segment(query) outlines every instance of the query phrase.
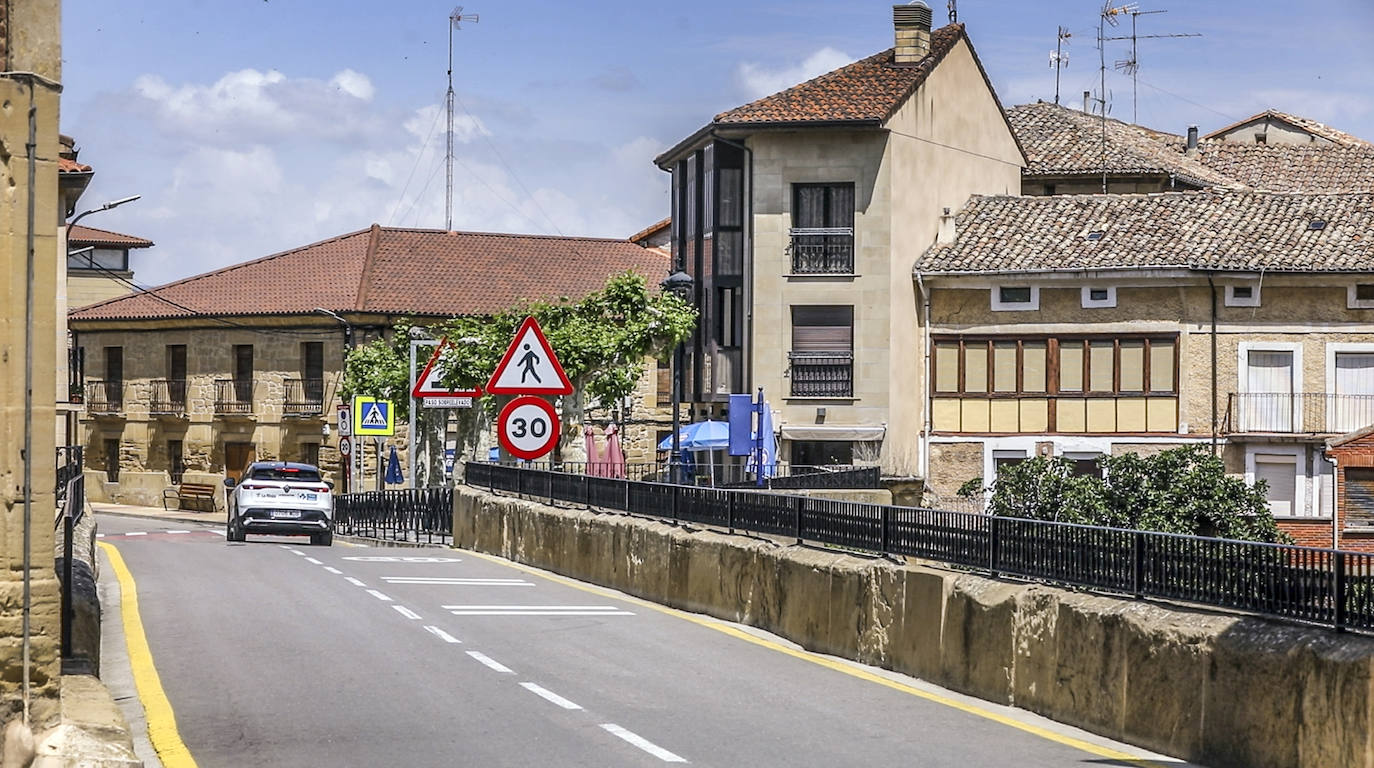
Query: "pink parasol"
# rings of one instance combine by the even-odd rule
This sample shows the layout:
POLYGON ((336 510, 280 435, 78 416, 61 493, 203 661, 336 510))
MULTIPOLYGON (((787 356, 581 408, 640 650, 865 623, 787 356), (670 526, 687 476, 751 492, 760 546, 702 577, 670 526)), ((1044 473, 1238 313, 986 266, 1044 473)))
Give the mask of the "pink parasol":
POLYGON ((607 463, 606 470, 606 476, 623 479, 627 476, 626 460, 620 442, 616 425, 612 423, 606 427, 607 443, 605 457, 607 463))
POLYGON ((593 476, 602 476, 600 458, 594 428, 590 425, 584 425, 584 442, 586 454, 586 469, 585 474, 593 476))

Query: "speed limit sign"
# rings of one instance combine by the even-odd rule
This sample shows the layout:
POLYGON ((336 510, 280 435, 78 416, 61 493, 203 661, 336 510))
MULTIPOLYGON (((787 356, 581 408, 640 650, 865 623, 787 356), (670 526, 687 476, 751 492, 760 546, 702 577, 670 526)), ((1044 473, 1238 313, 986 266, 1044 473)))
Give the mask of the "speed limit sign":
POLYGON ((342 456, 347 457, 351 455, 352 449, 352 443, 350 437, 342 437, 339 441, 339 451, 342 456))
POLYGON ((558 442, 559 421, 553 406, 545 400, 534 396, 520 396, 508 403, 499 414, 498 425, 498 438, 502 446, 512 455, 521 459, 532 460, 549 452, 558 442))

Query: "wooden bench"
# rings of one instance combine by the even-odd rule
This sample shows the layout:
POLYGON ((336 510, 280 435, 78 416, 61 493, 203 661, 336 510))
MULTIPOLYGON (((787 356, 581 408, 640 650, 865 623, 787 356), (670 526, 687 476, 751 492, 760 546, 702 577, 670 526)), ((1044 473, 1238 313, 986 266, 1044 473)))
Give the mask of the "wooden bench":
POLYGON ((216 511, 218 507, 217 497, 218 487, 212 484, 190 483, 183 483, 174 488, 168 488, 163 491, 163 500, 164 510, 168 509, 168 500, 174 498, 178 500, 178 509, 195 509, 212 512, 216 511))

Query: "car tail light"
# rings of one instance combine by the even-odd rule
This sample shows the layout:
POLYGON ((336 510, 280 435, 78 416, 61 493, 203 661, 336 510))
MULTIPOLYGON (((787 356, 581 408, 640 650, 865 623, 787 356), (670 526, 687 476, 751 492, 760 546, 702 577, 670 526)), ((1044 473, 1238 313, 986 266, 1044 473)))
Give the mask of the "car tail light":
POLYGON ((245 490, 265 490, 270 488, 271 486, 251 484, 244 484, 239 487, 245 490))
POLYGON ((324 493, 329 493, 331 489, 327 486, 320 486, 316 487, 312 487, 310 490, 317 492, 324 493))

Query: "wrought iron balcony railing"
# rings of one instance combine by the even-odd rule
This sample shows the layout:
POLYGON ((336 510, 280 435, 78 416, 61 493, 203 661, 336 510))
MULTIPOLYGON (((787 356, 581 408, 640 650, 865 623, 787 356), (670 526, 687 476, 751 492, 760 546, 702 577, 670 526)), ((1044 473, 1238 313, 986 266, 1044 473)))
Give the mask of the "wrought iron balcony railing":
POLYGON ((283 412, 287 414, 304 415, 316 415, 323 412, 324 390, 324 379, 285 379, 284 384, 284 393, 283 412))
POLYGON ((801 353, 795 352, 790 354, 790 395, 796 397, 825 397, 848 398, 853 396, 853 357, 851 353, 801 353))
POLYGON ((176 415, 185 414, 187 409, 186 397, 187 393, 187 381, 183 379, 156 379, 151 381, 152 392, 149 407, 150 413, 156 415, 176 415))
POLYGON ((792 270, 793 274, 850 274, 854 272, 854 242, 853 229, 848 227, 833 228, 794 228, 790 230, 791 241, 788 250, 791 254, 792 270))
POLYGON ((252 380, 230 379, 215 381, 215 413, 221 415, 248 414, 253 413, 253 400, 254 384, 252 380))
POLYGON ((89 380, 84 384, 84 399, 87 412, 92 413, 115 413, 123 410, 123 381, 111 381, 89 380))
POLYGON ((1224 431, 1228 433, 1316 434, 1341 434, 1374 425, 1374 395, 1319 393, 1234 393, 1229 395, 1224 431))

